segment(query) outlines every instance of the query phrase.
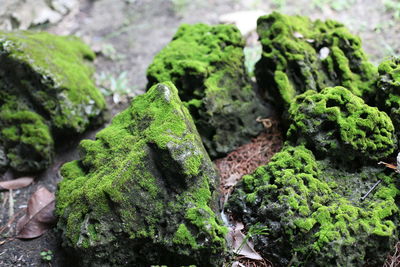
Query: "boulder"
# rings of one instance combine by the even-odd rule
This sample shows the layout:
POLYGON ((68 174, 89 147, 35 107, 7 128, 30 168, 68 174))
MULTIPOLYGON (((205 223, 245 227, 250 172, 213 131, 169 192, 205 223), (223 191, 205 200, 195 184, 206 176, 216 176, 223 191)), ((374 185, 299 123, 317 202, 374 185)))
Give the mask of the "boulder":
POLYGON ((59 217, 58 227, 61 231, 66 246, 71 248, 80 258, 83 265, 100 266, 144 266, 157 265, 180 266, 185 265, 208 266, 221 266, 224 259, 226 228, 222 226, 215 212, 217 208, 217 199, 218 175, 202 144, 201 140, 189 112, 179 98, 177 89, 171 82, 154 85, 146 94, 134 98, 129 108, 117 115, 109 126, 98 133, 95 141, 85 140, 81 142, 81 160, 66 163, 61 170, 62 180, 57 191, 56 212, 59 217))
POLYGON ((319 157, 329 157, 333 158, 337 161, 344 162, 346 161, 353 165, 355 159, 364 161, 375 162, 381 160, 390 155, 397 149, 397 143, 393 124, 389 116, 384 112, 380 111, 375 107, 371 107, 364 103, 362 99, 356 96, 344 87, 330 87, 323 89, 320 93, 310 90, 298 96, 291 105, 289 111, 289 118, 290 126, 287 134, 287 138, 295 143, 304 144, 309 148, 319 157))
POLYGON ((287 145, 282 151, 275 154, 270 163, 257 169, 254 173, 244 176, 229 199, 227 209, 245 223, 247 229, 257 226, 268 230, 268 234, 253 236, 255 250, 278 266, 357 266, 382 266, 388 253, 397 241, 399 210, 396 201, 400 193, 395 184, 397 178, 394 172, 386 173, 380 168, 365 166, 359 168, 345 169, 329 160, 317 160, 312 151, 303 146, 295 146, 287 145), (383 182, 363 201, 359 200, 379 179, 383 182))
POLYGON ((207 150, 212 158, 220 157, 247 142, 262 131, 262 125, 256 121, 257 117, 268 117, 271 112, 265 107, 252 86, 244 65, 244 41, 238 29, 232 25, 221 25, 211 26, 203 24, 183 25, 179 28, 172 41, 155 57, 153 62, 149 67, 147 73, 149 87, 158 82, 171 81, 177 86, 180 97, 191 114, 207 150))
POLYGON ((347 88, 354 94, 368 101, 374 97, 375 83, 377 76, 377 71, 375 66, 367 60, 367 56, 362 49, 359 37, 351 34, 343 24, 331 20, 323 21, 319 20, 313 21, 306 17, 300 16, 290 16, 272 12, 274 13, 259 18, 257 29, 263 49, 262 57, 255 67, 255 74, 261 90, 266 98, 272 100, 278 108, 287 109, 296 96, 308 90, 320 91, 326 87, 335 86, 343 86, 347 88))
POLYGON ((69 36, 56 36, 48 33, 18 32, 6 33, 0 32, 0 144, 4 146, 4 151, 11 167, 17 172, 39 171, 44 169, 51 163, 54 151, 54 136, 69 136, 85 131, 94 120, 100 117, 105 107, 105 101, 99 90, 95 86, 92 78, 93 68, 87 62, 94 59, 94 53, 77 38, 69 36))

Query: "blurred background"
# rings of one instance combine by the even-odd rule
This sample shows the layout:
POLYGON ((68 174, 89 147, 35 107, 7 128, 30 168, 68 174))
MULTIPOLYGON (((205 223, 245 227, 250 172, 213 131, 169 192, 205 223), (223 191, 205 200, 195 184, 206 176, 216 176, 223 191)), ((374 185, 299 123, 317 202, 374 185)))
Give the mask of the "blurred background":
POLYGON ((400 0, 0 0, 0 30, 30 29, 43 30, 62 35, 72 34, 80 37, 94 49, 98 55, 96 63, 96 80, 103 93, 112 97, 114 104, 125 103, 130 97, 144 92, 146 84, 146 69, 155 54, 170 41, 180 23, 236 23, 248 39, 248 46, 245 51, 246 57, 246 64, 250 72, 261 51, 256 42, 257 37, 254 33, 257 16, 275 11, 290 14, 306 15, 314 19, 332 19, 342 22, 355 34, 359 35, 363 42, 363 46, 373 62, 377 64, 386 57, 400 55, 400 0))

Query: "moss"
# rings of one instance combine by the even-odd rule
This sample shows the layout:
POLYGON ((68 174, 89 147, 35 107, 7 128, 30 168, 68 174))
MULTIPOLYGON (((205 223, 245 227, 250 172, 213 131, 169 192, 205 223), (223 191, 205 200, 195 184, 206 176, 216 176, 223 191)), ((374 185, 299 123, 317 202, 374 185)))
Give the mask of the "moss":
POLYGON ((78 132, 83 132, 87 127, 91 119, 99 115, 105 107, 105 101, 99 90, 97 90, 92 79, 93 69, 90 65, 86 64, 86 60, 94 60, 94 53, 77 38, 69 36, 57 36, 44 32, 37 33, 25 31, 9 33, 0 32, 0 53, 5 74, 9 74, 16 80, 12 81, 25 88, 24 93, 29 94, 33 101, 42 108, 51 119, 53 125, 61 130, 66 128, 78 132), (29 77, 29 73, 34 73, 33 77, 29 77), (6 67, 12 67, 9 71, 6 67))
POLYGON ((177 86, 181 98, 193 117, 207 150, 212 157, 222 156, 248 141, 250 137, 257 135, 263 128, 255 119, 259 116, 267 117, 268 111, 258 98, 251 85, 244 66, 244 56, 243 52, 244 40, 236 27, 231 25, 221 25, 211 26, 203 24, 183 25, 179 28, 172 41, 156 56, 147 71, 148 88, 158 82, 171 81, 177 86))
POLYGON ((53 140, 48 126, 40 115, 29 110, 20 110, 12 109, 8 103, 4 103, 0 108, 0 135, 1 143, 3 143, 9 163, 12 168, 21 172, 32 171, 38 171, 48 167, 53 157, 53 140))
POLYGON ((28 172, 44 170, 51 162, 53 157, 53 136, 64 136, 83 132, 95 118, 99 116, 105 107, 105 100, 95 87, 92 78, 93 68, 86 62, 94 58, 93 52, 85 45, 76 38, 55 36, 47 33, 19 32, 7 33, 0 32, 0 59, 2 63, 0 67, 0 127, 4 130, 0 138, 10 162, 10 166, 15 170, 21 172, 28 172))
POLYGON ((343 86, 348 88, 352 93, 365 99, 370 100, 374 95, 377 71, 373 64, 369 62, 361 47, 361 42, 359 38, 353 35, 340 23, 331 20, 323 21, 319 20, 313 21, 306 17, 300 16, 290 16, 272 12, 274 13, 258 18, 257 29, 263 48, 262 59, 256 64, 255 71, 257 81, 267 98, 272 99, 279 108, 288 108, 295 96, 309 90, 319 91, 329 86, 343 86))
POLYGON ((399 92, 400 86, 400 58, 392 58, 392 59, 384 61, 380 64, 378 69, 379 73, 379 78, 377 84, 377 95, 376 100, 377 106, 388 114, 393 122, 394 126, 396 130, 396 134, 399 139, 400 135, 400 96, 399 92))
POLYGON ((392 154, 396 148, 396 139, 392 122, 386 113, 379 111, 377 108, 366 105, 362 99, 354 95, 348 90, 342 87, 333 87, 324 89, 320 93, 310 90, 298 96, 289 109, 289 118, 291 123, 288 133, 288 138, 298 143, 304 143, 318 155, 324 157, 329 156, 343 161, 356 159, 379 160, 392 154))
POLYGON ((338 167, 328 160, 316 160, 312 152, 303 146, 286 146, 274 156, 268 165, 259 167, 253 174, 245 176, 241 183, 237 186, 230 199, 227 208, 239 217, 248 228, 257 223, 271 230, 269 235, 254 238, 255 249, 278 265, 286 265, 294 259, 292 264, 306 266, 313 264, 320 266, 361 266, 367 262, 373 265, 381 264, 384 260, 386 253, 394 244, 397 233, 397 219, 399 212, 395 199, 399 196, 399 192, 394 183, 395 177, 386 175, 380 169, 369 167, 363 167, 354 172, 338 167), (383 181, 378 190, 374 192, 363 202, 358 199, 379 179, 383 181), (248 201, 246 195, 256 194, 256 201, 248 201), (292 257, 297 252, 297 258, 292 257))
POLYGON ((62 230, 67 244, 76 250, 86 263, 117 265, 129 263, 133 265, 166 264, 206 264, 213 266, 221 261, 220 254, 224 252, 225 244, 224 236, 225 232, 210 205, 216 201, 213 197, 217 175, 205 151, 189 113, 179 99, 177 90, 172 83, 167 82, 153 86, 145 95, 136 97, 129 108, 117 115, 109 126, 98 133, 95 141, 87 140, 81 142, 81 160, 65 164, 62 169, 63 179, 60 184, 57 193, 56 213, 60 216, 58 227, 62 230), (96 224, 96 235, 90 234, 92 228, 96 224), (187 214, 197 214, 196 220, 187 214), (119 256, 113 257, 116 252, 119 256))

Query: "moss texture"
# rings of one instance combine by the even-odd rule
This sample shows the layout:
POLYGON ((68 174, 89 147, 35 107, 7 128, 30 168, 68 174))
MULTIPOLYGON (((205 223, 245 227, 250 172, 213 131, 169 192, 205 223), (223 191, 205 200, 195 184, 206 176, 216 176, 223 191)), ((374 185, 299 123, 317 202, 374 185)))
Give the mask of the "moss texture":
POLYGON ((256 250, 279 266, 286 266, 290 261, 293 266, 364 266, 367 262, 370 267, 381 265, 387 254, 394 244, 398 233, 397 228, 399 209, 394 200, 399 196, 399 191, 394 183, 396 177, 383 173, 381 169, 370 167, 359 168, 355 171, 345 170, 328 160, 316 160, 312 152, 303 146, 286 146, 282 151, 276 154, 268 165, 259 167, 253 174, 244 176, 229 201, 228 208, 242 219, 248 228, 257 223, 269 229, 269 235, 255 236, 254 241, 256 250), (383 181, 377 190, 370 195, 364 202, 360 201, 360 197, 379 179, 383 181))
POLYGON ((291 122, 288 134, 288 139, 300 144, 302 143, 313 150, 318 157, 329 157, 344 161, 350 161, 355 159, 359 159, 372 161, 380 160, 392 154, 395 150, 397 146, 393 123, 387 114, 365 104, 363 100, 353 94, 348 90, 342 87, 327 87, 318 94, 316 91, 310 90, 298 96, 292 104, 289 110, 289 121, 291 122))
POLYGON ((6 33, 0 32, 0 126, 1 130, 0 139, 12 168, 17 171, 38 171, 43 169, 51 163, 53 151, 53 136, 81 133, 88 127, 92 120, 100 115, 105 106, 105 100, 92 81, 93 68, 87 64, 87 60, 93 60, 94 54, 90 49, 75 37, 65 37, 57 36, 46 33, 20 32, 6 33))
POLYGON ((377 106, 388 114, 393 122, 396 132, 398 139, 400 136, 400 58, 392 58, 392 59, 384 61, 380 64, 378 69, 379 73, 379 78, 377 84, 377 95, 376 100, 377 106))
POLYGON ((262 129, 262 125, 255 121, 258 116, 267 117, 269 113, 254 91, 252 87, 244 66, 244 55, 243 51, 244 41, 238 29, 232 25, 224 25, 210 26, 202 24, 183 25, 179 28, 172 41, 155 57, 153 62, 149 67, 147 73, 149 87, 158 82, 171 81, 176 85, 179 91, 179 95, 192 115, 204 143, 211 157, 221 156, 248 141, 250 137, 257 135, 262 129))
POLYGON ((259 18, 257 29, 263 48, 262 59, 256 64, 255 71, 257 81, 261 89, 269 99, 273 99, 274 103, 281 108, 288 108, 295 96, 309 90, 319 91, 329 86, 344 86, 356 95, 368 100, 374 95, 377 70, 368 60, 361 47, 361 42, 359 38, 351 34, 342 24, 332 20, 322 21, 318 20, 314 21, 302 16, 288 16, 274 12, 274 13, 259 18))
POLYGON ((218 176, 203 146, 190 114, 179 99, 178 92, 173 83, 167 82, 153 86, 146 94, 134 98, 130 107, 115 117, 110 125, 98 133, 95 141, 85 140, 81 142, 82 159, 65 164, 61 172, 63 177, 57 193, 56 213, 60 216, 58 227, 62 231, 65 245, 71 247, 82 259, 84 265, 117 266, 126 265, 139 266, 162 265, 178 266, 194 264, 198 266, 219 266, 223 260, 225 245, 224 237, 226 230, 215 215, 216 193, 218 176))

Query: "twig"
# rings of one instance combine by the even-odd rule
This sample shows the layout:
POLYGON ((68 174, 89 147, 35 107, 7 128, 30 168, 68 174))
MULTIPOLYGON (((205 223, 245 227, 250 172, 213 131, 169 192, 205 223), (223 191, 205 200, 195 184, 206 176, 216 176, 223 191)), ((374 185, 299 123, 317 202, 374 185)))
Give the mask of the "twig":
POLYGON ((9 189, 9 218, 12 218, 14 215, 14 206, 13 191, 12 189, 9 189))
POLYGON ((365 195, 360 198, 360 201, 364 201, 373 190, 382 182, 382 180, 378 180, 369 190, 365 195))

